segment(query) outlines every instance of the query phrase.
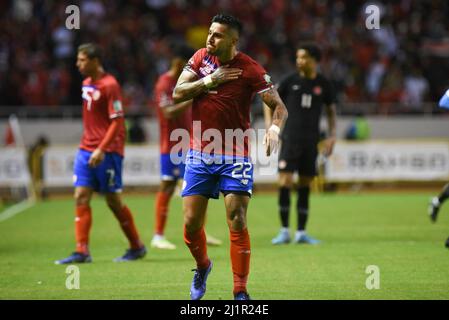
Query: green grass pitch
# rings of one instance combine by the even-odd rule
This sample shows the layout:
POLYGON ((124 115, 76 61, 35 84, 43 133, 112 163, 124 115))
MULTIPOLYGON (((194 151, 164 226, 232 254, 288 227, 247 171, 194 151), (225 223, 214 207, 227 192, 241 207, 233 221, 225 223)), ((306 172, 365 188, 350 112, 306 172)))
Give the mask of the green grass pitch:
MULTIPOLYGON (((253 299, 449 299, 449 250, 444 247, 444 241, 449 235, 449 205, 442 207, 438 223, 431 224, 426 211, 430 194, 423 193, 401 194, 361 194, 314 194, 311 199, 311 214, 308 227, 308 233, 323 241, 319 246, 309 246, 292 244, 276 247, 270 244, 271 239, 279 230, 276 194, 255 194, 250 203, 248 220, 252 247, 251 269, 248 288, 253 299), (365 272, 368 265, 379 266, 380 289, 366 289, 366 280, 370 275, 365 272)), ((181 198, 173 198, 165 235, 178 246, 173 252, 151 249, 143 260, 127 263, 113 263, 112 259, 123 254, 128 245, 116 221, 108 210, 102 198, 98 196, 93 199, 93 222, 90 245, 93 263, 80 265, 80 290, 66 288, 66 266, 55 265, 53 261, 66 256, 74 250, 73 219, 73 203, 71 199, 42 202, 0 224, 0 299, 188 299, 194 261, 183 242, 182 227, 181 198)), ((214 268, 208 279, 208 289, 204 299, 232 299, 232 276, 229 255, 228 233, 225 219, 223 199, 209 202, 207 229, 209 233, 224 240, 222 247, 208 247, 209 255, 214 262, 214 268)), ((148 248, 152 236, 154 196, 125 195, 124 199, 133 212, 140 233, 148 248)), ((292 204, 291 227, 297 224, 292 204)))

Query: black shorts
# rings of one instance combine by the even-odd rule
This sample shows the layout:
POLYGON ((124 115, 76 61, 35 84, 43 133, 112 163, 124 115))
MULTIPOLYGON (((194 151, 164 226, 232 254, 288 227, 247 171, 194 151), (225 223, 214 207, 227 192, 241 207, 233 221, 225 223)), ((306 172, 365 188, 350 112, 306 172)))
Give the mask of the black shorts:
POLYGON ((316 163, 318 152, 316 144, 308 144, 304 145, 296 144, 283 144, 281 148, 278 165, 279 172, 297 172, 301 176, 317 176, 317 167, 316 163))

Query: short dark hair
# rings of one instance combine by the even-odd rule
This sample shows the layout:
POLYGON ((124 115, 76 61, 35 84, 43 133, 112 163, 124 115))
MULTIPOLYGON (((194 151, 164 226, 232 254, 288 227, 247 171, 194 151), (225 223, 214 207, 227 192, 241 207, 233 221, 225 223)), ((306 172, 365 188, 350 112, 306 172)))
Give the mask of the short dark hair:
POLYGON ((174 44, 170 47, 172 48, 173 56, 173 57, 180 58, 187 61, 188 60, 192 57, 195 52, 195 50, 189 46, 185 44, 174 44))
POLYGON ((97 58, 100 62, 102 59, 102 52, 100 48, 96 45, 92 43, 83 43, 85 44, 81 44, 78 48, 78 53, 82 52, 86 54, 89 59, 93 59, 97 58))
POLYGON ((239 35, 242 33, 243 27, 241 23, 238 19, 231 15, 225 14, 218 14, 213 17, 212 22, 212 23, 217 22, 215 23, 225 24, 229 26, 231 28, 237 31, 239 35))
POLYGON ((298 50, 302 49, 306 51, 311 57, 315 59, 316 62, 319 62, 321 59, 321 51, 317 45, 313 43, 303 43, 305 44, 301 44, 298 46, 298 50))

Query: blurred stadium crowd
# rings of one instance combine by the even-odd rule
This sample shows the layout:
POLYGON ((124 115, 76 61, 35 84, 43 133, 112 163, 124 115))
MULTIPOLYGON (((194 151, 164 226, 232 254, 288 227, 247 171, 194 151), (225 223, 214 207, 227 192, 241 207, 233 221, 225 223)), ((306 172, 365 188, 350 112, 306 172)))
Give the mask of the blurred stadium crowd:
POLYGON ((96 0, 62 1, 42 0, 5 0, 0 2, 0 106, 53 106, 81 104, 80 86, 81 78, 75 67, 76 48, 82 42, 96 42, 105 49, 105 68, 121 81, 126 107, 130 113, 146 113, 153 104, 152 90, 157 76, 168 68, 171 55, 170 43, 186 41, 195 48, 203 47, 212 16, 219 12, 228 12, 240 18, 244 24, 244 33, 239 47, 266 67, 275 82, 294 68, 295 45, 302 41, 316 41, 323 50, 322 71, 334 81, 340 103, 372 102, 377 106, 373 112, 395 113, 382 107, 398 102, 402 107, 395 112, 421 113, 423 102, 436 102, 449 85, 449 2, 445 0, 433 0, 429 1, 407 0, 370 2, 354 0, 216 0, 126 0, 118 1, 96 0), (69 31, 65 25, 67 15, 65 11, 69 4, 79 5, 81 15, 81 29, 69 31), (365 7, 369 4, 376 4, 381 10, 380 30, 367 30, 365 7))

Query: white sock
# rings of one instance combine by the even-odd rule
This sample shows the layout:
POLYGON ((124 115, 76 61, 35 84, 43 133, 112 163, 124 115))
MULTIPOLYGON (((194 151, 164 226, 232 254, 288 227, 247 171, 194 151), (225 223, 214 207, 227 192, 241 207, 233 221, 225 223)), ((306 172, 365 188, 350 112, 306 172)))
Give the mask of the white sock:
POLYGON ((296 237, 299 237, 297 238, 304 236, 302 235, 306 235, 306 231, 304 230, 301 231, 297 230, 296 233, 296 237))
POLYGON ((282 227, 280 231, 282 232, 280 233, 289 233, 289 228, 282 227))
POLYGON ((156 234, 153 236, 153 240, 155 241, 159 241, 164 239, 164 236, 162 235, 156 234))
POLYGON ((434 197, 432 200, 432 204, 437 207, 439 207, 440 204, 439 199, 438 197, 434 197))

